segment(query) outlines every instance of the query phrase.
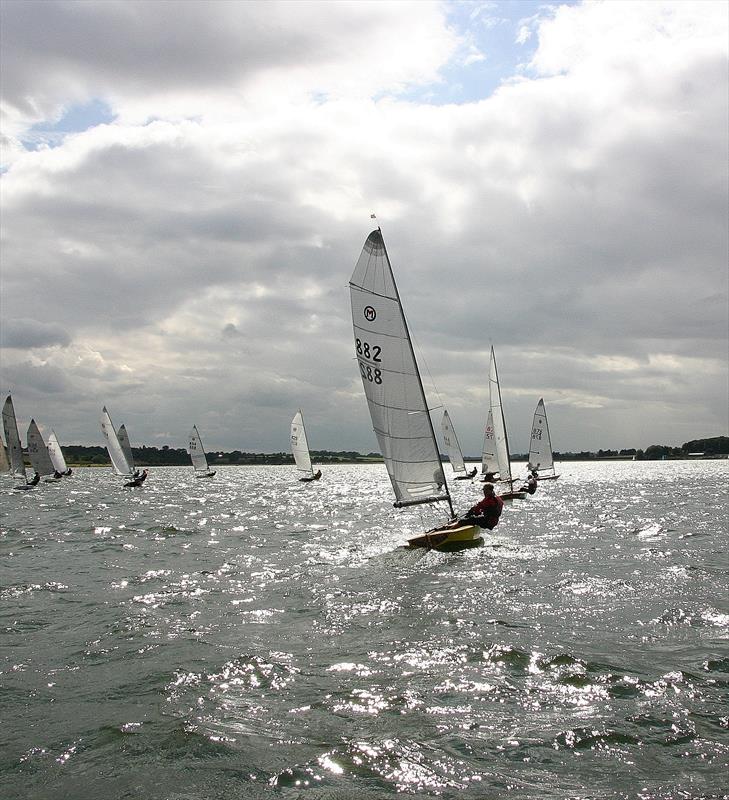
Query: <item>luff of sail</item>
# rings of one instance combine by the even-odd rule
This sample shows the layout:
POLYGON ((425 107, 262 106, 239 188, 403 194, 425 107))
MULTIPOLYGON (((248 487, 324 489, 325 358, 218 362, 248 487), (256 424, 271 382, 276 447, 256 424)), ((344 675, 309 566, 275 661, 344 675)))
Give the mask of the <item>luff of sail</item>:
POLYGON ((441 426, 443 438, 453 471, 457 473, 465 472, 466 470, 461 448, 454 428, 447 410, 444 410, 441 426))
POLYGON ((104 406, 101 417, 101 429, 104 436, 107 450, 115 473, 126 477, 132 475, 132 470, 131 466, 127 461, 123 450, 106 407, 104 406))
POLYGON ((298 471, 309 477, 314 476, 303 419, 301 409, 295 415, 291 423, 290 436, 291 449, 296 465, 298 471))
POLYGON ((188 449, 193 467, 196 473, 207 473, 209 468, 206 456, 200 436, 197 427, 194 425, 189 437, 189 445, 188 449))
POLYGON ((11 470, 14 477, 27 481, 27 477, 24 464, 23 456, 14 408, 11 395, 8 396, 5 401, 2 412, 3 426, 10 464, 11 470))
POLYGON ((378 228, 368 236, 350 281, 350 296, 357 361, 375 433, 392 484, 397 507, 444 500, 450 504, 450 498, 411 341, 382 234, 378 228))
POLYGON ((504 481, 513 482, 511 472, 507 435, 495 356, 492 346, 489 373, 489 383, 490 413, 492 414, 496 455, 500 480, 504 481))
POLYGON ((54 431, 52 431, 49 437, 48 444, 48 451, 55 470, 60 473, 65 473, 68 469, 62 450, 54 431))
POLYGON ((34 419, 31 419, 27 433, 27 438, 28 454, 32 465, 35 471, 42 476, 54 474, 54 467, 48 451, 47 446, 34 419))
POLYGON ((538 469, 539 471, 554 470, 553 453, 543 398, 540 399, 535 410, 530 438, 529 461, 529 469, 538 469))

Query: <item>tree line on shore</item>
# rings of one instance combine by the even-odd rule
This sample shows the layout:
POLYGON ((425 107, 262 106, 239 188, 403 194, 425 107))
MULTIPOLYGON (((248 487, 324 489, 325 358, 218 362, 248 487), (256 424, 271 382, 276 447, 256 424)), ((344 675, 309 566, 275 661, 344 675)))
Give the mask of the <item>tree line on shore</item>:
MULTIPOLYGON (((693 457, 718 458, 729 454, 729 437, 722 436, 692 440, 679 447, 664 445, 651 445, 644 450, 632 448, 626 449, 554 453, 555 461, 576 461, 612 459, 617 460, 652 460, 677 459, 693 457)), ((211 465, 294 465, 291 453, 252 453, 235 450, 230 452, 213 451, 206 454, 211 465)), ((166 445, 160 448, 143 446, 132 448, 135 463, 141 466, 182 466, 191 464, 189 454, 185 448, 171 448, 166 445)), ((109 465, 109 459, 106 448, 98 446, 67 445, 63 447, 66 460, 76 466, 109 465)), ((375 451, 364 455, 354 451, 311 451, 312 461, 318 464, 343 464, 374 463, 382 461, 381 455, 375 451)), ((527 460, 527 454, 512 454, 512 460, 527 460)), ((466 458, 470 461, 478 461, 480 458, 466 458)))

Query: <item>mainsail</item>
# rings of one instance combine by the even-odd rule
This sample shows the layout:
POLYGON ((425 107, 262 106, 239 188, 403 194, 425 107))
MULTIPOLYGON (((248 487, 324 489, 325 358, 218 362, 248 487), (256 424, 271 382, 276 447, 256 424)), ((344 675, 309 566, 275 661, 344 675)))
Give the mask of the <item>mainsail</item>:
POLYGON ((124 423, 122 424, 117 432, 117 436, 125 457, 127 463, 129 467, 129 472, 134 473, 134 460, 131 446, 128 434, 124 423))
POLYGON ((28 454, 32 465, 35 471, 41 476, 54 474, 54 467, 48 451, 48 449, 34 419, 31 419, 27 433, 27 438, 28 454))
POLYGON ((14 477, 27 481, 27 477, 23 459, 22 447, 20 441, 15 413, 11 395, 8 395, 2 410, 3 427, 7 444, 8 457, 10 462, 11 471, 14 477))
POLYGON ((48 451, 55 470, 60 473, 66 473, 68 469, 60 444, 54 431, 52 431, 49 437, 48 444, 48 451))
POLYGON ((493 422, 493 413, 489 409, 486 425, 484 431, 484 436, 482 452, 482 474, 493 474, 497 473, 499 468, 496 450, 496 446, 493 422))
POLYGON ((208 473, 209 467, 203 445, 197 427, 194 425, 189 437, 189 444, 188 451, 190 455, 192 464, 196 473, 208 473))
POLYGON ((373 425, 396 498, 396 507, 446 500, 452 507, 429 412, 409 333, 381 232, 378 228, 368 236, 350 281, 350 292, 356 354, 373 425))
POLYGON ((511 472, 506 426, 503 411, 499 381, 494 351, 492 346, 489 374, 490 415, 492 415, 496 456, 500 480, 504 481, 513 482, 511 472))
POLYGON ((443 439, 445 444, 453 471, 457 473, 466 471, 462 451, 456 433, 454 429, 447 410, 444 410, 441 427, 443 439))
POLYGON ((310 477, 314 475, 311 461, 301 409, 295 415, 291 423, 290 435, 291 449, 298 471, 310 477))
POLYGON ((530 441, 529 458, 529 469, 536 469, 540 471, 554 470, 554 463, 551 442, 544 403, 543 399, 539 399, 534 415, 530 441))
POLYGON ((2 435, 0 435, 0 473, 10 473, 10 463, 8 459, 7 450, 4 444, 2 435))
POLYGON ((125 476, 130 476, 133 471, 131 464, 128 463, 122 447, 106 407, 104 406, 101 417, 101 428, 105 439, 107 450, 109 454, 114 472, 118 475, 125 476))

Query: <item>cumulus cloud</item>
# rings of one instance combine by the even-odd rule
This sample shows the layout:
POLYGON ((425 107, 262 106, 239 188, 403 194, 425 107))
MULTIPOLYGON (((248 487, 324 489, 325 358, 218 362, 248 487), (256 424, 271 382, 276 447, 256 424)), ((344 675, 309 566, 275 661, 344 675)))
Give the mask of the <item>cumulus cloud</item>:
POLYGON ((161 430, 185 433, 196 419, 210 448, 287 449, 290 416, 303 406, 314 447, 370 451, 375 445, 353 359, 347 285, 373 210, 381 222, 424 369, 434 377, 433 404, 447 403, 467 452, 479 452, 490 344, 496 346, 513 448, 523 449, 535 401, 544 395, 558 449, 637 446, 726 433, 727 219, 727 11, 722 3, 596 3, 561 7, 529 23, 539 44, 527 71, 511 77, 494 94, 460 105, 432 105, 403 98, 403 88, 439 82, 442 69, 482 52, 469 31, 456 31, 447 21, 447 7, 436 3, 22 3, 3 5, 3 109, 16 141, 3 182, 2 269, 4 316, 29 318, 3 330, 3 383, 13 383, 19 414, 25 385, 36 416, 61 414, 76 440, 97 441, 97 408, 106 403, 143 441, 161 430), (96 97, 111 105, 116 118, 69 135, 55 147, 27 150, 18 144, 30 126, 96 97), (39 374, 54 370, 65 405, 45 401, 39 374))

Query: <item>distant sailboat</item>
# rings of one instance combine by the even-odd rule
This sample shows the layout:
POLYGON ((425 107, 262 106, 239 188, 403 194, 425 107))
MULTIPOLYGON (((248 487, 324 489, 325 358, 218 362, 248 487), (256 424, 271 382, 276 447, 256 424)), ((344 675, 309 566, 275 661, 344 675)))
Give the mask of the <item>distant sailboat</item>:
POLYGON ((499 496, 504 500, 526 499, 526 492, 512 490, 514 481, 511 472, 510 459, 506 426, 503 410, 500 387, 494 350, 492 346, 489 373, 489 411, 493 424, 495 451, 500 481, 509 483, 509 490, 499 496))
POLYGON ((116 475, 127 478, 133 477, 133 464, 128 461, 118 435, 113 425, 109 414, 105 406, 102 411, 101 420, 101 429, 105 439, 106 446, 111 462, 112 468, 116 475))
POLYGON ((207 460, 204 448, 197 427, 194 425, 189 437, 189 443, 188 450, 194 470, 195 477, 201 478, 214 476, 216 472, 210 469, 207 460))
POLYGON ((290 439, 292 452, 296 465, 297 469, 302 476, 298 479, 302 482, 309 482, 319 480, 322 474, 320 469, 315 473, 312 466, 301 409, 295 415, 291 423, 290 439))
POLYGON ((7 450, 4 443, 2 434, 0 434, 0 474, 10 474, 10 462, 9 462, 7 450))
POLYGON ((499 469, 493 421, 493 412, 489 410, 485 427, 482 451, 482 469, 481 476, 484 481, 490 482, 498 480, 498 473, 499 469))
MULTIPOLYGON (((380 228, 368 236, 350 281, 350 292, 356 355, 374 429, 390 479, 398 508, 437 502, 448 502, 451 518, 455 516, 410 336, 380 228)), ((445 526, 409 540, 410 547, 450 550, 482 544, 481 529, 475 525, 462 525, 453 521, 453 527, 445 526)))
POLYGON ((11 395, 7 395, 2 412, 3 427, 6 441, 11 474, 15 480, 23 480, 23 484, 18 484, 13 488, 21 490, 33 488, 37 484, 37 480, 31 483, 28 482, 14 408, 11 395))
POLYGON ((60 444, 54 431, 52 429, 48 442, 48 451, 54 466, 56 472, 64 476, 69 476, 72 474, 72 470, 67 466, 60 444))
POLYGON ((60 479, 54 475, 55 469, 46 444, 34 419, 32 419, 29 425, 27 433, 27 440, 28 454, 32 465, 36 473, 42 477, 46 483, 60 479))
POLYGON ((124 423, 122 424, 117 431, 117 437, 123 452, 130 471, 130 474, 135 472, 134 459, 128 434, 124 423))
POLYGON ((456 475, 455 480, 465 480, 473 478, 478 471, 475 467, 469 474, 466 469, 461 447, 447 410, 444 410, 441 426, 443 438, 452 468, 456 475))
POLYGON ((530 471, 537 470, 537 480, 556 480, 559 476, 555 471, 551 441, 544 402, 540 397, 534 415, 530 440, 529 460, 528 467, 530 471), (543 472, 548 474, 541 474, 543 472))

